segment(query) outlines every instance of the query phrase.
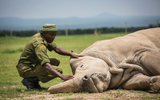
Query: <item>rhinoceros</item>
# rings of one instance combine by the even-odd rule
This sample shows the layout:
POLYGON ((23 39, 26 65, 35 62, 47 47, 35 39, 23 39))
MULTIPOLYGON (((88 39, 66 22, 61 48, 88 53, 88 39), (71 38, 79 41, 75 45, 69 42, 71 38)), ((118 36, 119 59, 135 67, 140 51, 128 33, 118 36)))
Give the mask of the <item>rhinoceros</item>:
POLYGON ((73 58, 70 59, 70 66, 71 66, 74 77, 74 78, 56 85, 50 87, 48 90, 51 93, 60 93, 75 92, 79 92, 100 93, 105 91, 108 89, 115 89, 119 88, 126 89, 135 89, 144 90, 150 92, 160 92, 160 28, 150 28, 152 29, 147 29, 138 31, 124 36, 115 38, 108 40, 104 40, 98 41, 93 44, 84 50, 81 54, 86 55, 83 57, 81 57, 77 59, 73 58))

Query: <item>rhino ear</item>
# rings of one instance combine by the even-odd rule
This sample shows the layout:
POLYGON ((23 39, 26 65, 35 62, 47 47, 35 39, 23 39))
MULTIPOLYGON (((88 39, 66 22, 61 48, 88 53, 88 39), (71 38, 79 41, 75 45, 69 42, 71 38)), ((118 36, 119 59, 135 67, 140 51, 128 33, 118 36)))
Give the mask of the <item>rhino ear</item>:
POLYGON ((71 49, 71 53, 74 53, 73 49, 72 51, 71 49))
MULTIPOLYGON (((75 53, 72 49, 71 52, 74 56, 74 54, 78 55, 80 54, 75 53)), ((71 57, 72 59, 72 56, 71 57)))
POLYGON ((76 53, 72 50, 71 49, 71 53, 76 54, 78 53, 76 53))

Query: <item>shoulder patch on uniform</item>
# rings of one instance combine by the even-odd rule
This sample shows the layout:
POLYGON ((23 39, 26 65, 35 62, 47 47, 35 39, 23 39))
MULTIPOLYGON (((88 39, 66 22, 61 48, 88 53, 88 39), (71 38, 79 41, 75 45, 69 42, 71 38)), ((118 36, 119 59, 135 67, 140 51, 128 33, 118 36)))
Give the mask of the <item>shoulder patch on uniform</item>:
POLYGON ((42 48, 46 49, 46 48, 43 44, 40 48, 41 51, 42 48))

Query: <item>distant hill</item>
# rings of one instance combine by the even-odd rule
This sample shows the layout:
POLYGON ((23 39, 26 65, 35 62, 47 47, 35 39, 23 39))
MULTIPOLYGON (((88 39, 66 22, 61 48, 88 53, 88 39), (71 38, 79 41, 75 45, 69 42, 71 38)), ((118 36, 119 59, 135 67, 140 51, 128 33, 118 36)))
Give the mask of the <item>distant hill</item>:
POLYGON ((108 13, 104 13, 93 17, 85 18, 70 17, 68 18, 57 18, 39 19, 24 19, 20 18, 8 17, 0 18, 0 30, 10 30, 11 27, 13 31, 14 30, 33 30, 42 29, 42 26, 47 23, 52 23, 57 25, 57 29, 65 29, 67 24, 68 29, 78 29, 95 28, 95 24, 97 24, 97 27, 123 27, 125 26, 125 22, 127 22, 127 26, 129 27, 132 26, 136 27, 141 26, 147 26, 150 24, 156 25, 158 19, 160 23, 160 16, 121 16, 115 15, 108 13))

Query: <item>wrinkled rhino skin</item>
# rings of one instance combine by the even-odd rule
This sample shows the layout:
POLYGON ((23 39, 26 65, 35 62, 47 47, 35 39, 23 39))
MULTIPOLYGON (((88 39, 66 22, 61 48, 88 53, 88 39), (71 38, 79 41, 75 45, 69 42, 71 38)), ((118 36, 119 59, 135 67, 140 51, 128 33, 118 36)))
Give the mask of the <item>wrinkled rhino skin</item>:
POLYGON ((54 93, 77 92, 81 92, 83 91, 88 92, 99 93, 104 91, 108 89, 118 88, 120 87, 124 89, 137 89, 146 90, 150 92, 160 92, 160 28, 151 28, 153 29, 148 29, 135 32, 122 37, 118 37, 113 39, 107 40, 98 41, 93 44, 84 50, 81 54, 86 55, 83 57, 81 57, 77 59, 73 58, 70 59, 70 64, 75 78, 61 83, 50 87, 48 90, 50 93, 54 93))

